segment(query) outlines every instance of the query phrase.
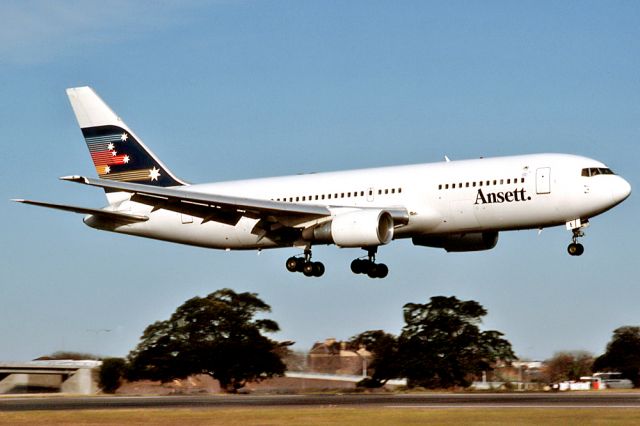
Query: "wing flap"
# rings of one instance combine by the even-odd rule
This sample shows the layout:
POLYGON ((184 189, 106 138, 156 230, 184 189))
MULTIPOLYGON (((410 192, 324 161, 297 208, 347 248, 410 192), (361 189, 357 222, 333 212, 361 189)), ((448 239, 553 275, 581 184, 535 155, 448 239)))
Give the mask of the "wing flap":
POLYGON ((213 207, 207 204, 161 198, 144 194, 136 193, 131 197, 131 201, 137 202, 151 206, 153 206, 153 210, 164 209, 196 217, 202 218, 202 223, 210 221, 214 221, 233 226, 237 224, 243 215, 237 212, 213 207))

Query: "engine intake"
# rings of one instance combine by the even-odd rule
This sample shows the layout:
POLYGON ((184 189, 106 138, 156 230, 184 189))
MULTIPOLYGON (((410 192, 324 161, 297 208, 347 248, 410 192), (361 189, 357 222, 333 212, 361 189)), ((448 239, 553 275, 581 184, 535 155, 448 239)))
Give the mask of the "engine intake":
POLYGON ((359 210, 336 215, 332 220, 324 223, 314 228, 308 228, 304 230, 302 235, 304 239, 320 243, 334 243, 341 247, 361 247, 383 245, 388 243, 393 239, 394 233, 394 222, 390 213, 383 210, 359 210))
POLYGON ((412 241, 414 245, 438 248, 442 248, 449 252, 463 252, 489 250, 495 247, 498 241, 498 232, 479 232, 455 234, 443 235, 428 235, 413 237, 412 241))

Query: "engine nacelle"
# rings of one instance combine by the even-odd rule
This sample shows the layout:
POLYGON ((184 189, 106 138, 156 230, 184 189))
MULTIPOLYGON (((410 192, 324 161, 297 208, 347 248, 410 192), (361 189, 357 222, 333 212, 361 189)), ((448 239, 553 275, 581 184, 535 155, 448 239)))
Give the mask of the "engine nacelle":
POLYGON ((428 235, 413 237, 412 241, 414 245, 438 248, 442 248, 449 252, 463 252, 488 250, 494 248, 498 241, 498 232, 479 232, 455 234, 443 235, 428 235))
POLYGON ((393 239, 394 231, 394 222, 390 213, 382 210, 359 210, 346 213, 338 214, 330 221, 324 223, 314 228, 308 228, 303 231, 303 238, 312 241, 322 243, 334 243, 341 247, 362 247, 383 245, 388 243, 393 239))

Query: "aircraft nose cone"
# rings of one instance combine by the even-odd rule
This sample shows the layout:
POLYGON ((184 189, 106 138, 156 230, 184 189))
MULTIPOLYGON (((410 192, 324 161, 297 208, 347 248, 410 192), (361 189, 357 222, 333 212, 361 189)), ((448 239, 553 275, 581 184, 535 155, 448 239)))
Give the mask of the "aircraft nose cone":
POLYGON ((619 178, 618 182, 612 188, 612 197, 615 203, 619 203, 623 201, 630 195, 631 191, 631 186, 624 178, 619 178))

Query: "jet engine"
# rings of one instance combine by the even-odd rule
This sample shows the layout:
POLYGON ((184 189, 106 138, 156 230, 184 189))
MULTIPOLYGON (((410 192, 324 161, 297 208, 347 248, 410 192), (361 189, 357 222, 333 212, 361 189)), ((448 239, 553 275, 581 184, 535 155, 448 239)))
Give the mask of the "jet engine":
POLYGON ((412 241, 414 245, 438 248, 442 248, 449 252, 463 252, 489 250, 495 247, 498 241, 498 232, 495 231, 491 232, 478 232, 454 234, 442 235, 426 235, 413 237, 412 241))
POLYGON ((333 219, 313 228, 308 228, 304 230, 302 235, 304 239, 319 243, 334 243, 341 247, 362 247, 383 245, 388 243, 393 239, 394 231, 394 220, 389 212, 382 210, 371 210, 367 209, 348 212, 336 215, 333 219))

